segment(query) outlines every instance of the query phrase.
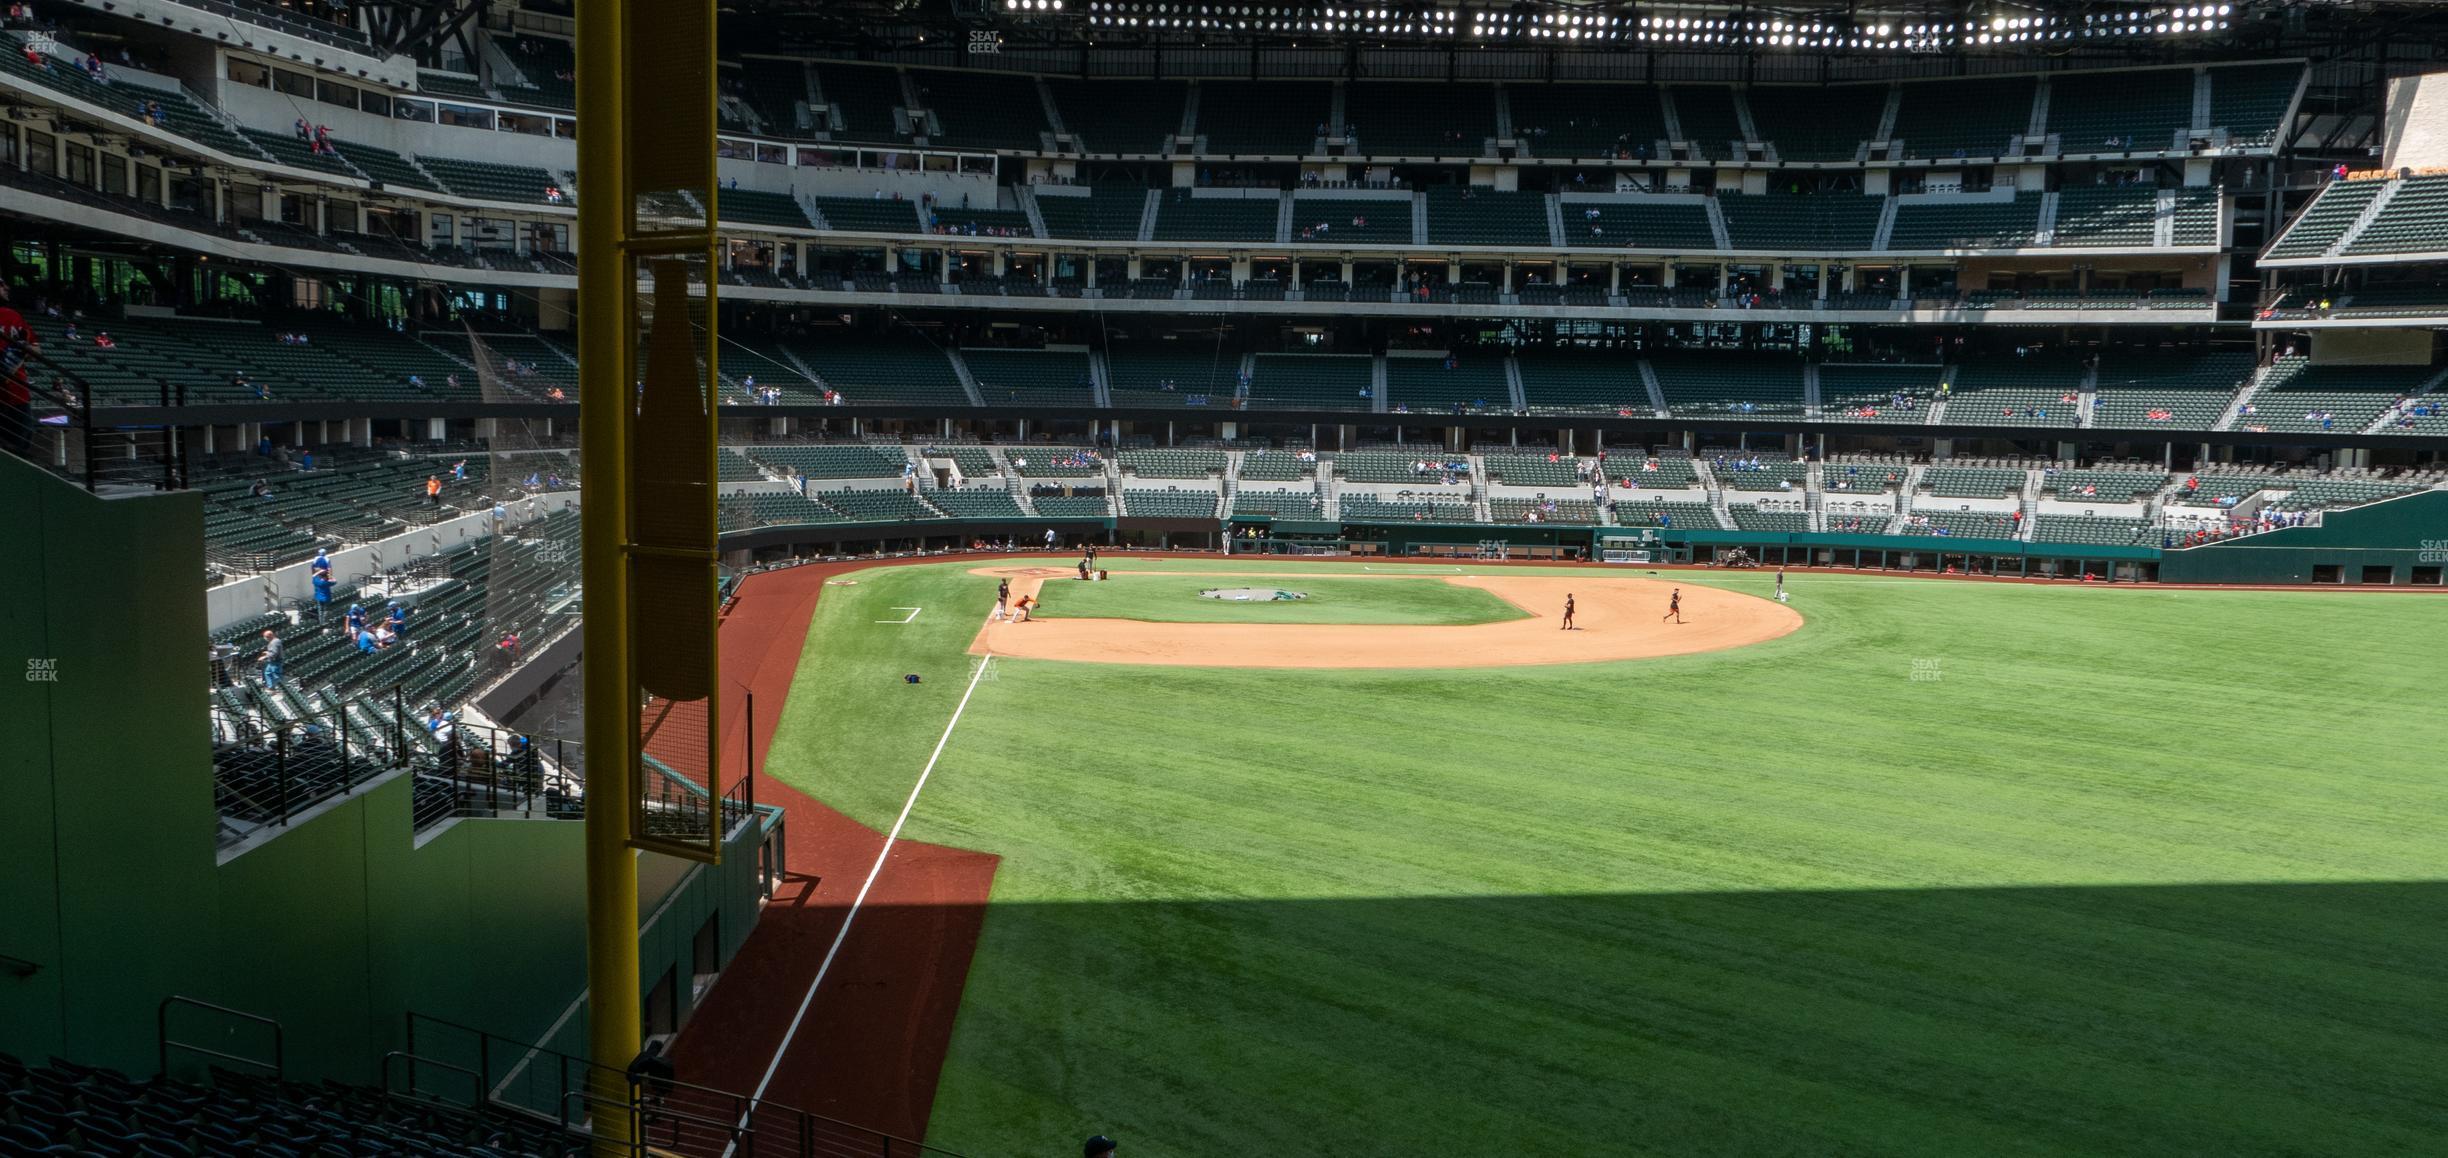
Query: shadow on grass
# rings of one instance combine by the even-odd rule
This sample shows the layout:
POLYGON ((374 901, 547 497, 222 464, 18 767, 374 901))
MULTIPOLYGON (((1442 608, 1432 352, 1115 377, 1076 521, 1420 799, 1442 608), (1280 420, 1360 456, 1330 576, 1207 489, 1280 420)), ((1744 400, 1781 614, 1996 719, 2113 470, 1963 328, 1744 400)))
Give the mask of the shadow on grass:
POLYGON ((1163 903, 997 904, 988 909, 929 1140, 974 1155, 1060 1153, 1098 1130, 1165 1155, 1523 1153, 1795 1154, 2437 1154, 2448 1116, 2448 884, 2161 886, 1163 903))

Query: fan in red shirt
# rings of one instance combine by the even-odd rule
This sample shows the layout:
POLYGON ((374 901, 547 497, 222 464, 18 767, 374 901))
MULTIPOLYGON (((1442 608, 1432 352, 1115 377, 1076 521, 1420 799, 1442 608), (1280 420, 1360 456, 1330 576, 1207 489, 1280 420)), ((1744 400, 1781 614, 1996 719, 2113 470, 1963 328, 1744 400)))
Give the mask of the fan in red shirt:
POLYGON ((28 352, 39 348, 39 340, 18 312, 10 305, 6 285, 0 285, 0 445, 19 455, 28 453, 32 441, 31 392, 25 363, 28 352))

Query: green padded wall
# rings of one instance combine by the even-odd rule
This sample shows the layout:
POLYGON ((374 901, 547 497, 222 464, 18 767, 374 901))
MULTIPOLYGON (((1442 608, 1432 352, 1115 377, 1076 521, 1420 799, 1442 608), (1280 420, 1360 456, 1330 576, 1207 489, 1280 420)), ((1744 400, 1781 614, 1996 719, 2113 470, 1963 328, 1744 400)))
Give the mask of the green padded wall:
MULTIPOLYGON (((297 821, 285 832, 218 862, 207 717, 201 502, 193 493, 100 500, 18 461, 0 455, 0 510, 8 511, 8 548, 0 558, 0 702, 0 793, 0 953, 37 967, 22 980, 0 970, 0 1052, 69 1058, 144 1075, 156 1069, 156 1012, 165 996, 183 994, 281 1021, 290 1075, 375 1082, 384 1052, 404 1046, 409 1010, 528 1042, 545 1037, 583 1054, 583 1019, 563 1016, 585 986, 582 825, 565 821, 465 819, 412 833, 409 781, 394 775, 297 821), (23 678, 28 660, 58 659, 56 682, 23 678)), ((718 910, 726 962, 757 918, 756 826, 747 827, 713 870, 652 854, 640 856, 642 975, 649 983, 677 964, 684 1012, 693 935, 718 910)), ((181 1012, 177 1036, 252 1054, 258 1043, 206 1015, 181 1012)))
POLYGON ((2364 567, 2390 567, 2396 585, 2410 583, 2413 567, 2448 565, 2448 491, 2428 491, 2323 515, 2323 525, 2283 529, 2228 542, 2164 552, 2159 578, 2164 582, 2215 583, 2306 584, 2313 582, 2315 566, 2338 566, 2345 584, 2360 583, 2364 567))

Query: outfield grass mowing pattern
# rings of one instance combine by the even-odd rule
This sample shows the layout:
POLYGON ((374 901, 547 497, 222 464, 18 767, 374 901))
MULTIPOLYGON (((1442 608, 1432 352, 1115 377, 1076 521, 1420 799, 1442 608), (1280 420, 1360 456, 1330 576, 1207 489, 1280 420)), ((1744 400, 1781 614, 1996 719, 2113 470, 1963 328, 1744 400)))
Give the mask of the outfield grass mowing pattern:
MULTIPOLYGON (((2448 600, 2350 595, 2051 587, 1794 575, 1801 632, 1747 649, 1618 664, 1425 672, 1215 670, 997 661, 948 746, 905 835, 1004 856, 929 1138, 976 1156, 1062 1153, 1099 1130, 1144 1153, 2313 1154, 2436 1153, 2448 1104, 2448 885, 2441 885, 2443 660, 2404 641, 2448 638, 2448 600)), ((774 772, 875 826, 890 823, 971 670, 966 648, 995 582, 951 565, 870 571, 827 593, 771 759, 774 772), (928 607, 909 627, 873 625, 893 605, 928 607)), ((1676 575, 1765 594, 1767 575, 1676 575)))

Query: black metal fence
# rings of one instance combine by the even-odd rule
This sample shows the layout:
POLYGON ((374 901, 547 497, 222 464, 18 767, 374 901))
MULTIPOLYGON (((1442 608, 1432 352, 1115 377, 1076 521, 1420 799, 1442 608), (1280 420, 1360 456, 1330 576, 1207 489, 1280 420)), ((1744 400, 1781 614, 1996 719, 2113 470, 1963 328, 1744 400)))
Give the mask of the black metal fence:
POLYGON ((270 830, 283 828, 319 805, 386 776, 403 773, 412 777, 412 826, 418 833, 451 818, 473 816, 578 819, 584 817, 582 779, 566 769, 575 744, 447 719, 438 725, 395 693, 388 698, 360 697, 320 711, 279 713, 217 705, 210 710, 220 844, 227 848, 270 830))
MULTIPOLYGON (((190 463, 184 432, 175 426, 126 426, 95 417, 96 390, 87 382, 32 349, 23 349, 23 370, 31 398, 24 412, 0 411, 0 450, 11 451, 94 492, 125 489, 179 490, 187 487, 190 463)), ((163 384, 155 401, 161 408, 186 404, 185 388, 163 384)))
POLYGON ((610 1119, 626 1123, 630 1154, 655 1153, 704 1158, 958 1158, 954 1153, 880 1131, 747 1096, 657 1076, 654 1067, 635 1065, 622 1072, 543 1045, 515 1042, 470 1027, 412 1013, 407 1016, 406 1047, 386 1063, 386 1085, 471 1108, 490 1106, 524 1113, 565 1130, 590 1133, 610 1119))

